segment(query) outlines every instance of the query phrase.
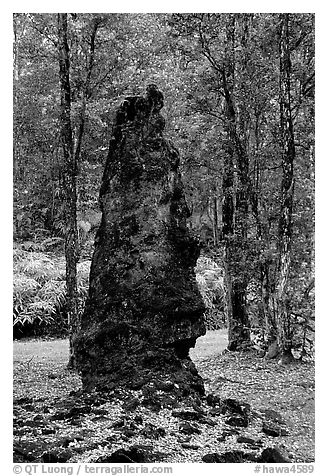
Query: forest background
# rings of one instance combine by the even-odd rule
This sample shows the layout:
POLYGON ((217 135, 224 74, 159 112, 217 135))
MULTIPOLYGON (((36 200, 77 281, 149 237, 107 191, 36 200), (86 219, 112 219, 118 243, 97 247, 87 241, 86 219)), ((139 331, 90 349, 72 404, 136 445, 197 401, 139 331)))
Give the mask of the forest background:
MULTIPOLYGON (((15 263, 14 328, 19 332, 38 321, 47 324, 57 315, 57 328, 65 327, 61 314, 68 317, 67 325, 70 332, 78 322, 87 289, 88 263, 91 257, 94 235, 100 221, 97 187, 108 147, 108 134, 113 118, 113 112, 125 95, 139 94, 149 83, 157 83, 166 98, 166 129, 181 153, 181 168, 191 215, 188 225, 202 240, 205 258, 217 264, 216 281, 222 280, 222 295, 205 295, 211 311, 221 299, 224 308, 223 321, 229 328, 229 350, 235 350, 249 344, 251 328, 259 330, 269 351, 290 358, 292 349, 299 348, 302 355, 311 352, 314 329, 313 299, 314 281, 314 251, 313 247, 314 199, 314 16, 310 14, 69 14, 57 15, 14 14, 14 219, 15 263), (62 277, 59 249, 64 251, 66 264, 66 287, 62 277), (57 252, 56 256, 41 254, 57 252), (280 349, 270 349, 271 343, 280 349)), ((200 280, 209 292, 218 287, 203 276, 200 280)))

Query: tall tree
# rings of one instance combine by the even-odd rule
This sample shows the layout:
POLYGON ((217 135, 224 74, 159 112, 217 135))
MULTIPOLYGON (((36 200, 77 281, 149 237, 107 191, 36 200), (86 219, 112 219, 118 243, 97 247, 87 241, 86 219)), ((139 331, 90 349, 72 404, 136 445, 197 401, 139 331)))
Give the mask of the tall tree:
POLYGON ((293 201, 294 189, 294 173, 295 147, 291 101, 291 68, 290 45, 289 20, 289 14, 280 14, 280 40, 279 44, 280 62, 280 120, 282 155, 281 205, 278 230, 279 255, 277 287, 277 308, 276 313, 278 346, 284 360, 292 357, 291 351, 292 347, 292 343, 289 326, 290 327, 288 311, 286 305, 286 294, 289 276, 291 260, 292 226, 293 201))
MULTIPOLYGON (((89 46, 89 50, 85 54, 85 64, 83 69, 84 77, 79 78, 79 87, 75 92, 75 96, 80 98, 79 111, 77 115, 76 126, 74 135, 74 160, 77 165, 81 154, 81 150, 85 127, 86 114, 87 104, 91 97, 92 93, 92 86, 91 82, 95 61, 95 53, 97 32, 103 20, 102 15, 96 15, 91 18, 89 22, 87 20, 87 32, 85 33, 86 37, 86 42, 89 46)), ((77 42, 81 48, 81 38, 77 37, 77 42)))
POLYGON ((70 64, 68 38, 68 22, 66 13, 58 13, 58 42, 59 64, 59 73, 61 97, 61 111, 60 122, 61 140, 63 155, 63 170, 62 177, 65 206, 65 248, 66 270, 67 302, 67 307, 70 337, 70 350, 69 367, 74 368, 75 366, 74 348, 72 345, 72 338, 78 327, 78 303, 77 280, 78 240, 77 217, 77 158, 74 149, 71 119, 71 98, 70 75, 70 64))
MULTIPOLYGON (((173 15, 175 26, 182 35, 191 37, 198 42, 192 54, 194 58, 200 52, 206 62, 204 66, 211 69, 206 78, 213 97, 211 106, 207 103, 203 104, 203 114, 207 112, 218 118, 219 125, 222 130, 222 146, 223 166, 222 189, 222 235, 224 246, 223 262, 225 273, 225 295, 227 320, 229 327, 229 340, 228 349, 237 350, 250 342, 250 327, 247 312, 247 295, 248 273, 245 257, 247 244, 247 229, 251 184, 249 173, 249 161, 246 148, 246 140, 242 133, 245 127, 243 115, 237 110, 236 84, 241 82, 240 72, 236 76, 236 65, 235 52, 237 43, 236 36, 237 27, 235 14, 219 15, 215 14, 173 15)), ((213 207, 213 215, 217 213, 215 205, 213 207)), ((217 218, 213 217, 213 225, 217 218)))
POLYGON ((247 312, 247 273, 244 265, 243 254, 246 253, 249 198, 249 173, 248 158, 240 131, 244 129, 243 117, 239 117, 239 132, 238 128, 238 118, 234 102, 235 62, 234 54, 235 48, 236 16, 232 14, 226 17, 225 23, 226 33, 225 56, 220 72, 222 81, 222 87, 225 104, 224 110, 225 114, 225 126, 227 137, 224 174, 222 184, 224 200, 222 219, 223 223, 223 234, 225 250, 224 257, 227 307, 228 311, 229 337, 228 350, 238 350, 245 344, 250 343, 250 327, 247 312), (236 165, 238 172, 235 177, 234 170, 236 165), (231 196, 234 192, 235 197, 231 196))

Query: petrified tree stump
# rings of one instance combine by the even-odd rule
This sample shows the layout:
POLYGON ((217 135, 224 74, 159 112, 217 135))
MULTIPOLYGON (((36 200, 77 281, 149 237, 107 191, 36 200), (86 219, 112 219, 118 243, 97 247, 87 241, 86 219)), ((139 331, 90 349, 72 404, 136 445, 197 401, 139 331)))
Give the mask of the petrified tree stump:
POLYGON ((203 319, 204 305, 196 284, 194 269, 199 253, 199 242, 189 234, 185 221, 189 214, 179 170, 179 153, 163 135, 165 121, 159 112, 163 106, 163 94, 153 85, 149 85, 145 97, 139 96, 127 97, 118 109, 100 191, 100 201, 102 212, 102 220, 95 242, 95 249, 91 266, 89 295, 81 324, 81 329, 74 342, 78 368, 81 372, 84 389, 110 389, 121 386, 134 389, 147 384, 158 389, 184 395, 203 392, 203 383, 189 357, 189 349, 194 346, 197 338, 206 333, 203 319))

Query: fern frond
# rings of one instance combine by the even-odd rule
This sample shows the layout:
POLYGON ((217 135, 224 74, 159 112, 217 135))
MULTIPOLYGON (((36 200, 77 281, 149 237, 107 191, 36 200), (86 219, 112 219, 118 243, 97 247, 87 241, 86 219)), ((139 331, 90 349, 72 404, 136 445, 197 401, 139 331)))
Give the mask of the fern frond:
POLYGON ((40 288, 40 284, 34 279, 30 277, 23 274, 18 273, 14 273, 13 282, 13 292, 14 296, 18 294, 23 295, 33 294, 33 292, 40 288))
POLYGON ((63 281, 51 280, 47 282, 43 286, 38 293, 38 298, 42 301, 46 301, 52 304, 50 305, 61 307, 65 303, 66 299, 66 283, 63 281))

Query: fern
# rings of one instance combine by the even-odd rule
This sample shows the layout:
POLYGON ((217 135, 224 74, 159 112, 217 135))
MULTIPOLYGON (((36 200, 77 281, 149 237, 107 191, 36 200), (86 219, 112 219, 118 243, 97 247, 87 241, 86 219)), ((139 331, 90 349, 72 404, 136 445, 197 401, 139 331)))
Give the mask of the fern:
POLYGON ((13 260, 14 264, 17 263, 18 263, 27 258, 28 254, 29 253, 16 246, 13 251, 13 260))
MULTIPOLYGON (((36 252, 34 251, 28 252, 20 248, 14 248, 14 287, 13 320, 14 326, 23 326, 29 324, 51 323, 60 312, 65 309, 67 299, 66 282, 65 283, 66 270, 65 259, 62 257, 54 257, 45 253, 36 252)), ((88 289, 90 266, 90 261, 85 261, 77 264, 77 279, 79 303, 80 312, 82 312, 88 289)))
POLYGON ((51 281, 46 282, 44 286, 39 290, 38 296, 42 301, 46 301, 50 303, 50 304, 59 308, 63 307, 66 301, 66 283, 63 281, 49 280, 51 281))
POLYGON ((51 314, 45 314, 44 312, 48 305, 40 303, 32 303, 29 308, 19 313, 14 319, 13 325, 15 326, 20 325, 24 326, 26 324, 34 324, 37 320, 40 324, 43 323, 51 323, 54 319, 51 314))
POLYGON ((55 304, 45 300, 38 300, 38 301, 31 303, 28 308, 28 311, 33 312, 37 314, 46 315, 48 316, 48 318, 52 319, 52 314, 54 314, 56 309, 55 308, 55 304))
POLYGON ((14 273, 14 296, 18 294, 21 295, 27 294, 31 294, 35 291, 40 287, 40 284, 34 279, 30 277, 20 273, 14 273))
POLYGON ((56 247, 63 244, 64 243, 64 239, 61 237, 50 237, 52 238, 48 238, 42 241, 40 245, 41 245, 43 251, 47 251, 56 247))

